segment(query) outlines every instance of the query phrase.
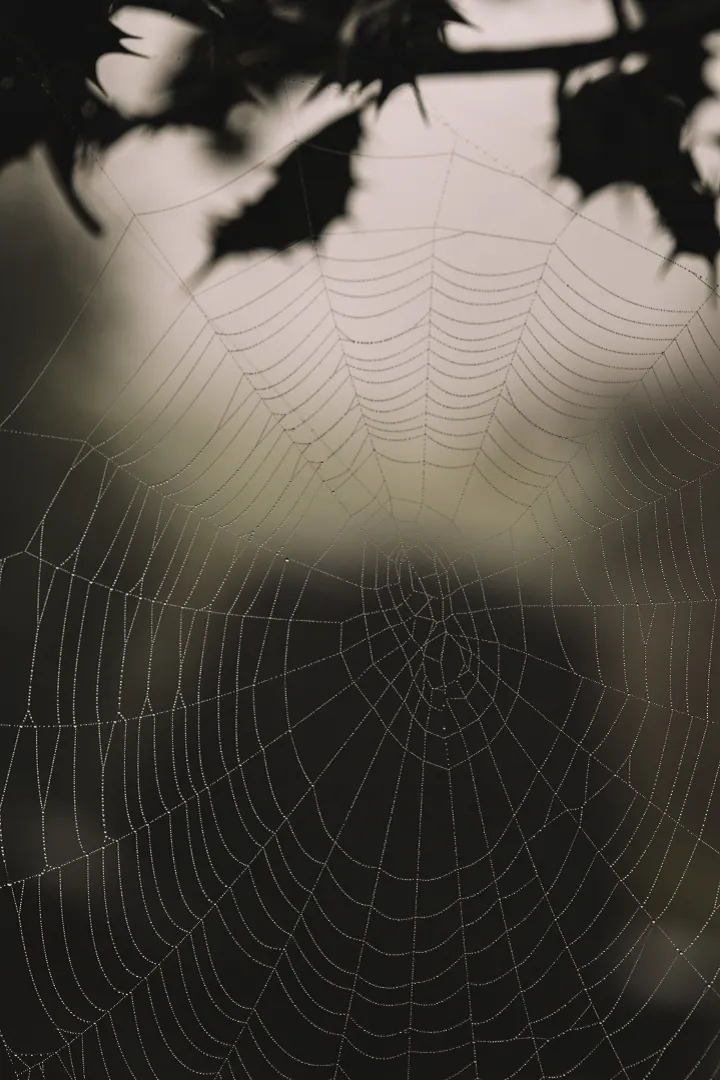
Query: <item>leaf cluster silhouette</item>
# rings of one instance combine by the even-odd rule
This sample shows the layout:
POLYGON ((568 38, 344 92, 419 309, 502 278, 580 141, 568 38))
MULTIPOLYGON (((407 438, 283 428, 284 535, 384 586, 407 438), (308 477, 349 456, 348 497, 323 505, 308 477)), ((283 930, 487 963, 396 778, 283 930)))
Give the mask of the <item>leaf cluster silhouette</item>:
POLYGON ((595 81, 587 82, 574 94, 567 94, 565 80, 561 81, 558 96, 559 125, 557 134, 559 145, 558 173, 574 180, 586 197, 614 183, 635 184, 644 189, 654 205, 660 221, 675 239, 674 255, 684 252, 703 256, 714 270, 715 257, 720 250, 720 234, 715 219, 715 196, 701 178, 689 152, 682 147, 682 132, 688 116, 687 108, 680 98, 666 94, 654 68, 649 65, 637 72, 615 71, 595 81))
POLYGON ((244 253, 263 248, 282 251, 306 239, 319 240, 327 228, 346 214, 348 200, 353 188, 351 157, 361 141, 362 129, 358 113, 351 113, 330 125, 317 136, 298 146, 277 168, 277 178, 264 197, 232 220, 218 223, 213 233, 212 262, 232 253, 244 253))
POLYGON ((77 198, 73 184, 73 170, 78 152, 92 143, 108 145, 117 140, 126 130, 124 119, 91 88, 97 85, 97 62, 106 53, 130 51, 122 43, 122 35, 109 19, 108 5, 102 0, 73 0, 72 6, 26 0, 4 0, 0 18, 0 168, 25 155, 37 144, 44 146, 57 179, 70 203, 86 227, 97 233, 99 225, 77 198))
MULTIPOLYGON (((126 117, 107 99, 97 81, 97 61, 107 52, 132 52, 112 18, 124 5, 116 0, 6 0, 0 15, 0 169, 42 145, 71 207, 86 227, 97 232, 99 225, 78 198, 72 183, 75 163, 81 154, 106 150, 136 126, 155 132, 171 126, 193 126, 208 133, 217 152, 242 152, 246 136, 228 125, 230 110, 246 102, 267 103, 298 75, 316 78, 314 95, 331 85, 377 87, 374 103, 379 109, 400 86, 411 87, 424 114, 418 76, 462 70, 445 34, 447 24, 467 22, 448 0, 141 0, 143 6, 193 23, 198 29, 168 87, 167 106, 158 112, 126 117)), ((624 23, 622 0, 609 0, 620 23, 616 36, 605 41, 612 71, 571 91, 571 74, 582 67, 586 44, 522 51, 477 50, 464 66, 481 77, 484 71, 545 67, 557 71, 557 173, 574 181, 585 198, 614 183, 635 184, 645 191, 657 211, 658 221, 674 239, 674 252, 701 255, 713 269, 720 245, 715 213, 717 194, 701 178, 682 137, 693 111, 713 94, 704 79, 704 64, 711 55, 703 38, 720 24, 720 6, 707 0, 637 0, 645 25, 635 32, 624 23), (632 51, 643 53, 646 62, 640 71, 626 72, 620 60, 632 51)), ((316 240, 345 213, 355 184, 352 159, 361 138, 360 115, 350 114, 294 149, 277 168, 274 186, 252 206, 240 208, 232 220, 216 223, 211 232, 212 260, 262 247, 280 251, 306 239, 316 240)))

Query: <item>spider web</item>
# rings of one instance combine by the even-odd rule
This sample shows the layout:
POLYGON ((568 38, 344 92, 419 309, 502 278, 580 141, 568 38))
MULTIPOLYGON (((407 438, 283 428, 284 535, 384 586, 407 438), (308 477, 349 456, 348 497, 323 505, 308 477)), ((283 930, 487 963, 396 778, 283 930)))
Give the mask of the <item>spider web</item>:
MULTIPOLYGON (((658 283, 663 256, 500 165, 442 122, 418 145, 406 103, 395 104, 394 153, 378 128, 363 148, 367 202, 322 244, 225 263, 210 282, 188 294, 179 242, 215 197, 247 197, 253 171, 212 193, 141 209, 110 167, 96 179, 110 234, 93 255, 68 228, 64 258, 77 261, 74 319, 64 328, 48 291, 45 326, 22 320, 31 369, 6 373, 4 438, 8 515, 0 580, 5 654, 2 799, 3 945, 12 993, 0 1023, 8 1067, 19 1077, 217 1077, 442 1078, 711 1076, 716 1065, 714 922, 720 878, 715 782, 720 760, 714 692, 718 317, 703 280, 678 264, 658 283)), ((36 205, 22 172, 8 198, 14 215, 36 205)), ((46 286, 37 254, 27 264, 46 286)))

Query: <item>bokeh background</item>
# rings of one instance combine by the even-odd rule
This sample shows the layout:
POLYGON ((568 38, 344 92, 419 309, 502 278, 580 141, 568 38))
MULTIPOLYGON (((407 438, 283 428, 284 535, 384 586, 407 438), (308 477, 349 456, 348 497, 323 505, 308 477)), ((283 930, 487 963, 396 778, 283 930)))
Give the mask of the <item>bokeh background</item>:
MULTIPOLYGON (((7 997, 0 1020, 8 1076, 247 1076, 363 1075, 375 1059, 387 1077, 472 1075, 711 1076, 716 1065, 719 862, 716 648, 719 311, 699 260, 666 261, 672 246, 638 192, 604 192, 580 208, 573 185, 553 180, 554 78, 541 74, 422 82, 431 123, 425 127, 411 93, 398 93, 377 117, 368 111, 350 214, 319 247, 227 260, 197 283, 191 277, 207 257, 209 222, 260 196, 283 152, 347 107, 333 92, 304 107, 307 84, 290 89, 268 114, 250 114, 255 139, 246 155, 217 158, 197 132, 136 133, 82 172, 81 190, 107 227, 101 240, 89 239, 70 215, 37 152, 0 176, 3 508, 0 614, 3 651, 1 924, 7 997), (373 1007, 343 969, 384 987, 373 1007), (289 969, 262 988, 278 952, 289 969), (259 847, 267 861, 240 873, 259 847)), ((453 32, 459 47, 595 37, 612 29, 608 3, 467 3, 481 34, 453 32)), ((130 111, 162 100, 162 87, 192 30, 177 21, 129 8, 117 17, 148 58, 106 57, 99 69, 105 88, 130 111)), ((696 119, 696 160, 713 177, 712 108, 696 119)))

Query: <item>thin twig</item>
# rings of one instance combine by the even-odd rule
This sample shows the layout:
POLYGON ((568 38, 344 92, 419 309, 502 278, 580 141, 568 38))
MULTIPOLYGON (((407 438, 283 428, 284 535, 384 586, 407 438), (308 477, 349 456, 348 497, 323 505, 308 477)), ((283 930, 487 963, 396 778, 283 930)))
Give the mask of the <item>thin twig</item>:
POLYGON ((445 47, 439 42, 431 47, 426 46, 414 54, 417 75, 466 75, 537 70, 570 70, 606 59, 626 56, 632 53, 651 53, 660 48, 666 49, 681 36, 685 40, 694 36, 701 37, 710 32, 720 30, 720 5, 717 0, 692 0, 674 7, 664 15, 653 20, 653 24, 634 30, 621 31, 602 39, 568 44, 554 44, 522 49, 493 48, 461 52, 445 47))

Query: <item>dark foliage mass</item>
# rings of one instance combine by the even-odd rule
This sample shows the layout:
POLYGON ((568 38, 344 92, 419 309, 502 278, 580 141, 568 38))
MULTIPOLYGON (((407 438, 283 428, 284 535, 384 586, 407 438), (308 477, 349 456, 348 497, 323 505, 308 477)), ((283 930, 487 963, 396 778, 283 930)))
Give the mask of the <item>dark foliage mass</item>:
POLYGON ((574 180, 586 197, 613 183, 633 183, 644 189, 654 205, 662 223, 675 239, 675 255, 683 252, 702 255, 714 270, 715 257, 720 249, 720 234, 715 219, 715 195, 701 179, 689 152, 681 147, 682 132, 688 116, 687 107, 680 98, 665 91, 655 69, 651 65, 630 74, 618 70, 595 81, 586 83, 573 95, 567 95, 563 79, 558 94, 558 135, 559 149, 558 172, 574 180))
MULTIPOLYGON (((712 55, 702 39, 697 33, 679 30, 675 32, 665 46, 655 49, 649 59, 647 70, 654 76, 658 89, 666 95, 679 98, 688 113, 713 94, 704 79, 703 64, 712 55)), ((674 8, 683 7, 674 0, 639 0, 639 5, 645 17, 648 26, 653 27, 674 8)))
POLYGON ((100 228, 78 199, 73 188, 72 175, 77 154, 81 147, 95 141, 108 145, 126 131, 124 119, 91 90, 91 83, 97 83, 96 63, 106 53, 129 51, 122 43, 120 31, 109 21, 107 3, 102 0, 73 0, 72 6, 23 0, 4 0, 0 15, 0 168, 25 155, 36 144, 44 144, 58 180, 75 211, 89 229, 96 231, 100 228))
MULTIPOLYGON (((293 76, 315 77, 315 94, 330 85, 378 87, 374 102, 379 108, 399 86, 412 86, 423 109, 416 79, 425 71, 457 70, 445 37, 446 24, 466 22, 448 0, 143 0, 143 6, 189 21, 199 29, 168 89, 167 106, 157 114, 123 117, 97 87, 96 62, 108 51, 130 51, 110 19, 124 5, 116 0, 70 0, 62 5, 44 0, 6 0, 0 15, 0 168, 42 144, 70 203, 87 228, 99 228, 75 194, 72 173, 79 154, 106 149, 135 126, 157 131, 171 125, 191 125, 207 132, 218 152, 243 150, 243 133, 228 129, 228 114, 238 104, 271 100, 293 76)), ((576 181, 584 198, 616 182, 636 184, 646 192, 675 243, 675 252, 701 255, 713 269, 720 242, 715 216, 717 194, 702 181, 681 136, 694 109, 712 95, 704 79, 703 65, 710 55, 703 36, 720 22, 708 0, 638 0, 646 24, 636 32, 624 25, 621 0, 609 0, 620 22, 616 39, 607 39, 614 70, 570 92, 570 74, 583 64, 567 46, 546 50, 543 65, 558 71, 557 173, 576 181), (645 67, 633 74, 622 69, 621 56, 636 51, 646 56, 645 67)), ((213 258, 263 247, 281 251, 308 237, 319 238, 332 222, 345 214, 354 183, 350 159, 360 140, 359 116, 343 119, 292 152, 277 170, 275 185, 260 201, 213 229, 213 258)), ((502 70, 502 54, 480 51, 469 70, 502 70)), ((507 66, 522 70, 525 57, 515 51, 507 66)), ((528 49, 527 68, 538 66, 528 49)))
POLYGON ((327 228, 346 214, 348 196, 353 188, 352 154, 358 147, 362 134, 361 123, 357 113, 353 113, 328 126, 323 132, 297 147, 278 167, 276 181, 265 195, 234 219, 219 224, 214 231, 212 254, 213 262, 230 253, 240 253, 265 248, 281 251, 307 239, 318 240, 327 228))

